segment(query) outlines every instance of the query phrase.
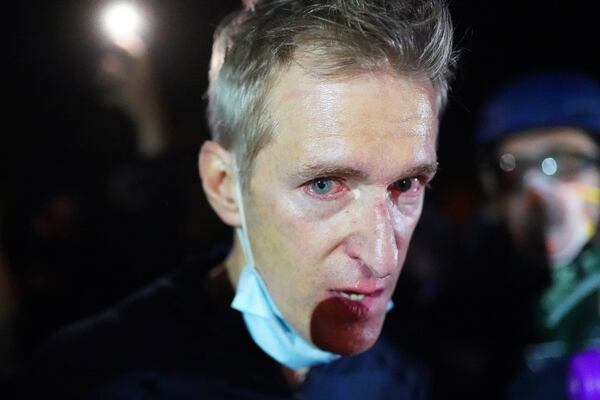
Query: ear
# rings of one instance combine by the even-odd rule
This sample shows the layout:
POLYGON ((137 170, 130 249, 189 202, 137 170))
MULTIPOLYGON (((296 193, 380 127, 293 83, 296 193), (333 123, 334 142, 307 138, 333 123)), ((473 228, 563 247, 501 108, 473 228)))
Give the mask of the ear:
POLYGON ((215 142, 211 141, 206 141, 201 148, 199 156, 198 165, 204 191, 211 206, 224 223, 233 227, 239 227, 241 223, 238 206, 236 201, 235 190, 235 177, 233 171, 233 158, 230 152, 225 149, 215 142))

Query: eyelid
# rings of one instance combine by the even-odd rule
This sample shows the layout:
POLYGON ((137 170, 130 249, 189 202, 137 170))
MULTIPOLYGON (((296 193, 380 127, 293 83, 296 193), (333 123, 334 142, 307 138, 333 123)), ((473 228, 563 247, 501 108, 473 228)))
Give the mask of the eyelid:
POLYGON ((333 176, 317 176, 315 177, 307 180, 303 182, 300 186, 304 186, 309 185, 317 181, 322 180, 327 180, 335 182, 341 182, 345 180, 342 178, 337 177, 333 176))
POLYGON ((402 179, 416 179, 421 185, 426 186, 433 180, 434 176, 424 175, 418 175, 414 176, 408 177, 402 179))

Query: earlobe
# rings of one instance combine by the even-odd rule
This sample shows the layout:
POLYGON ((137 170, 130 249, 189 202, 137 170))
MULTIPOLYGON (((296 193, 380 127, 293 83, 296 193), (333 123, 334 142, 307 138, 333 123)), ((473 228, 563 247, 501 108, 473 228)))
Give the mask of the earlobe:
POLYGON ((204 191, 211 206, 223 222, 233 227, 240 227, 240 222, 239 209, 236 202, 235 193, 235 176, 233 172, 233 158, 230 152, 225 149, 215 142, 211 141, 206 141, 201 148, 199 156, 198 165, 204 191))

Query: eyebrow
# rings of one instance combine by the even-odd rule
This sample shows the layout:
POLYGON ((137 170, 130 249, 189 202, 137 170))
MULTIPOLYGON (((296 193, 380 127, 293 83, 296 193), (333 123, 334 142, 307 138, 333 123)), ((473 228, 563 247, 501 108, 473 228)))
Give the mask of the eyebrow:
POLYGON ((368 176, 365 172, 355 168, 331 164, 306 164, 297 172, 292 175, 294 179, 305 181, 321 177, 330 177, 353 178, 363 179, 368 176))
POLYGON ((439 164, 436 160, 436 162, 430 163, 421 164, 409 169, 402 174, 406 177, 425 175, 432 177, 438 172, 439 164))
MULTIPOLYGON (((369 175, 360 169, 332 164, 306 164, 297 172, 292 175, 293 180, 294 179, 305 181, 311 180, 320 177, 336 177, 345 178, 366 179, 369 175)), ((428 163, 420 164, 402 171, 400 177, 409 177, 425 175, 432 177, 438 172, 438 162, 434 162, 432 163, 428 163)))

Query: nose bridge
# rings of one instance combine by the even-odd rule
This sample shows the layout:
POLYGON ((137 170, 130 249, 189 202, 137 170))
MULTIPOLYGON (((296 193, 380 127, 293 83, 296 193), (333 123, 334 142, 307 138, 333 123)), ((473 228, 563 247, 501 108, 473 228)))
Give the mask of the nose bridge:
POLYGON ((393 216, 392 210, 393 204, 386 193, 378 193, 371 196, 362 206, 364 210, 362 223, 363 227, 360 231, 360 257, 373 276, 380 278, 390 275, 394 270, 397 264, 399 251, 396 241, 396 237, 392 220, 393 216))
POLYGON ((550 178, 542 175, 537 171, 530 171, 523 177, 523 186, 525 193, 525 198, 528 203, 533 203, 538 204, 541 206, 547 207, 556 202, 557 192, 556 194, 555 182, 550 178))

